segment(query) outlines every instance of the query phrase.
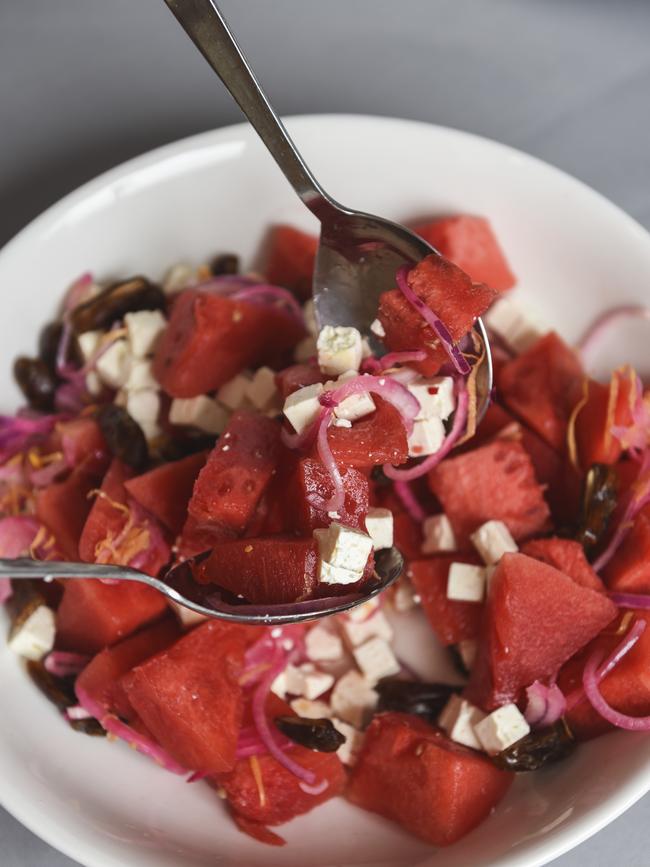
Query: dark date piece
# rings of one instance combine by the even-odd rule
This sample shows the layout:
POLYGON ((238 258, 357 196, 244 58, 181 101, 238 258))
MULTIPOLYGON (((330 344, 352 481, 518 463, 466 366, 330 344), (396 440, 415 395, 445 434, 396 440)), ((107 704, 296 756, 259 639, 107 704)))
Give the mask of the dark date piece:
POLYGON ((279 731, 291 740, 309 749, 321 752, 334 752, 345 742, 345 738, 334 726, 331 720, 326 718, 312 719, 290 716, 280 716, 275 718, 274 722, 279 731))

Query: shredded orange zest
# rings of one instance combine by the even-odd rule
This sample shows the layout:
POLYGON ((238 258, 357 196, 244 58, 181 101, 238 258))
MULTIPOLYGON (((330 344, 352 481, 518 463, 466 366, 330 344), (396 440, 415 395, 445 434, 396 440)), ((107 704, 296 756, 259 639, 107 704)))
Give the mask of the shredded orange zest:
POLYGON ((251 771, 257 787, 260 801, 260 806, 263 807, 266 805, 266 795, 262 777, 261 769, 258 760, 256 756, 249 756, 249 762, 251 771))
POLYGON ((626 633, 631 625, 632 620, 636 617, 634 611, 627 611, 622 618, 619 626, 615 633, 617 636, 626 633))
POLYGON ((127 505, 117 502, 100 489, 93 489, 88 493, 88 497, 100 497, 105 500, 113 507, 126 516, 127 520, 121 531, 116 536, 109 531, 106 537, 98 541, 94 550, 94 558, 96 563, 122 565, 127 565, 136 556, 149 548, 150 542, 150 533, 146 526, 135 526, 132 511, 127 505))
POLYGON ((616 423, 615 417, 620 386, 625 377, 628 377, 630 381, 630 386, 628 399, 630 412, 633 413, 636 406, 636 372, 629 364, 615 370, 612 374, 610 383, 607 409, 606 416, 604 444, 607 449, 611 445, 612 437, 612 428, 616 423))
POLYGON ((88 492, 87 497, 89 499, 99 497, 105 500, 113 507, 127 516, 130 517, 131 513, 130 509, 124 504, 118 502, 113 499, 103 491, 100 489, 93 489, 88 492))
POLYGON ((575 431, 576 422, 579 414, 586 404, 589 397, 589 379, 585 377, 582 384, 582 396, 573 409, 569 418, 567 429, 567 449, 570 461, 575 469, 581 473, 580 463, 577 451, 577 445, 575 431))
POLYGON ((457 446, 472 438, 476 434, 478 412, 477 381, 479 372, 486 354, 486 350, 482 340, 474 331, 472 334, 476 356, 469 375, 466 381, 466 387, 468 394, 468 405, 466 429, 465 433, 462 438, 458 440, 457 446))
POLYGON ((208 265, 202 264, 197 268, 196 275, 198 282, 204 282, 210 280, 213 275, 211 270, 208 265))
POLYGON ((270 663, 261 663, 249 669, 241 675, 238 681, 239 685, 244 685, 259 674, 269 669, 270 667, 270 663))
POLYGON ((31 447, 27 453, 27 459, 34 469, 40 469, 45 466, 59 461, 63 459, 63 453, 59 451, 46 454, 41 454, 36 447, 31 447))
POLYGON ((31 490, 24 486, 20 485, 11 485, 6 492, 0 499, 0 515, 6 515, 17 516, 23 514, 30 514, 34 512, 33 503, 33 496, 31 490))
POLYGON ((29 547, 29 556, 33 559, 46 559, 52 554, 52 549, 56 543, 54 536, 50 533, 44 525, 40 525, 35 537, 29 547), (46 558, 39 558, 37 552, 38 547, 43 549, 47 554, 46 558))

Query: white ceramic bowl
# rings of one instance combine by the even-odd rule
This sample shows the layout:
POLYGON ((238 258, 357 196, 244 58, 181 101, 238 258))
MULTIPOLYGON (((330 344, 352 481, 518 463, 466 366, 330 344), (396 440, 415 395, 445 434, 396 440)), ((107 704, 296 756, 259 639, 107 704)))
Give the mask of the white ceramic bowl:
MULTIPOLYGON (((549 771, 520 777, 506 800, 486 823, 452 848, 435 851, 385 821, 337 799, 281 829, 290 844, 281 851, 253 842, 234 829, 215 793, 201 784, 189 785, 120 745, 81 736, 68 729, 28 681, 17 659, 0 647, 0 680, 3 698, 0 716, 0 793, 3 806, 46 841, 89 867, 221 867, 358 865, 392 867, 399 865, 531 867, 545 863, 593 834, 641 797, 650 788, 650 737, 619 733, 583 746, 572 759, 549 771)), ((440 212, 470 212, 489 215, 520 281, 520 296, 568 339, 574 339, 597 311, 616 303, 646 300, 650 285, 650 237, 639 225, 599 195, 559 171, 512 149, 465 133, 401 120, 346 116, 317 116, 292 119, 288 126, 323 185, 344 203, 400 220, 440 212)), ((18 396, 9 374, 14 355, 33 349, 37 329, 52 312, 65 287, 80 273, 91 268, 101 279, 136 271, 159 277, 167 265, 181 259, 199 261, 216 252, 235 250, 250 262, 269 223, 287 221, 311 230, 315 227, 248 126, 240 125, 191 138, 155 151, 107 173, 61 201, 20 233, 0 255, 0 283, 6 299, 0 326, 0 399, 3 410, 14 408, 18 396)), ((423 673, 439 672, 442 661, 423 622, 411 620, 403 632, 404 652, 423 673)), ((630 326, 625 342, 612 342, 603 364, 625 360, 645 343, 647 324, 630 326)))

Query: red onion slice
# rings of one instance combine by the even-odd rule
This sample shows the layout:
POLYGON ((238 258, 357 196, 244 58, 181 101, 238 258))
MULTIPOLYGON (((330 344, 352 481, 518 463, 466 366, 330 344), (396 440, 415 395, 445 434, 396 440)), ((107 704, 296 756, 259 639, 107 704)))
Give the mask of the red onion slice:
POLYGON ((641 610, 650 610, 650 595, 642 594, 620 593, 610 593, 609 597, 618 607, 625 608, 629 608, 641 610))
POLYGON ((380 370, 386 370, 398 364, 408 364, 414 362, 420 362, 426 360, 427 354, 425 350, 415 350, 411 351, 398 351, 389 353, 381 357, 378 361, 380 370))
POLYGON ((57 677, 66 677, 79 674, 86 666, 90 660, 90 656, 73 652, 59 651, 52 651, 46 657, 44 661, 44 666, 47 671, 57 677))
POLYGON ((650 319, 650 308, 639 305, 622 305, 608 309, 595 319, 582 336, 576 346, 585 363, 594 346, 606 331, 620 320, 628 318, 650 319))
POLYGON ((556 683, 548 687, 538 681, 534 681, 526 690, 528 703, 524 715, 531 727, 544 728, 553 724, 566 713, 566 698, 556 683))
POLYGON ((402 481, 394 481, 394 489, 395 493, 410 516, 416 523, 422 523, 426 517, 426 513, 411 488, 408 482, 402 481))
POLYGON ((600 692, 599 683, 603 677, 599 677, 599 664, 602 660, 602 653, 597 650, 590 657, 585 667, 583 675, 583 685, 584 691, 589 701, 597 712, 605 719, 616 727, 631 731, 650 731, 650 716, 636 717, 630 716, 617 711, 608 704, 600 692))
POLYGON ((642 508, 650 502, 650 449, 646 449, 628 504, 615 532, 606 548, 593 563, 594 571, 599 572, 604 568, 614 555, 632 527, 635 518, 642 508))

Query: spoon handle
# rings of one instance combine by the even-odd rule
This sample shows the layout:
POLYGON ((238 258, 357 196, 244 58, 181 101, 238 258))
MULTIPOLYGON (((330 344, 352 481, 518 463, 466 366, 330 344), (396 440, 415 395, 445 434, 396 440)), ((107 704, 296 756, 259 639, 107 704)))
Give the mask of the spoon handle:
POLYGON ((26 558, 0 558, 0 577, 9 577, 13 579, 48 578, 85 578, 139 581, 143 583, 148 583, 158 588, 159 582, 136 570, 121 566, 59 561, 43 561, 26 558))
POLYGON ((285 176, 305 205, 319 218, 326 211, 336 210, 336 205, 320 186, 306 165, 280 119, 272 107, 225 21, 214 0, 165 0, 167 5, 213 69, 221 79, 266 146, 285 176))

